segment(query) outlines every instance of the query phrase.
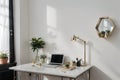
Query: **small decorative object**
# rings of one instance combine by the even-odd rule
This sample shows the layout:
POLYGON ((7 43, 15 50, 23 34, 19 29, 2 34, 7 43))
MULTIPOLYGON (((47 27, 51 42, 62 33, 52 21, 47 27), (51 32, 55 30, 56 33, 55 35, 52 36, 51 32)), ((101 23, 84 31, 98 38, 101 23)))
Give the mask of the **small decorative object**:
POLYGON ((0 52, 0 64, 7 64, 8 60, 8 57, 6 53, 0 52))
POLYGON ((70 62, 66 62, 68 63, 65 63, 65 67, 68 68, 70 67, 70 62))
POLYGON ((41 54, 43 55, 40 55, 41 62, 42 64, 46 62, 46 60, 47 56, 45 54, 41 54))
POLYGON ((66 72, 67 71, 76 69, 76 66, 74 66, 70 63, 72 62, 67 62, 62 66, 60 67, 62 71, 66 72))
POLYGON ((39 62, 39 56, 38 55, 39 49, 44 48, 45 44, 45 43, 41 37, 39 38, 32 38, 31 43, 32 49, 34 53, 36 50, 36 56, 34 61, 32 62, 36 63, 39 62))
POLYGON ((105 36, 105 31, 102 31, 98 33, 99 36, 104 38, 105 36))
POLYGON ((107 17, 100 17, 98 22, 96 26, 96 29, 99 37, 102 38, 108 38, 112 33, 115 27, 115 25, 112 20, 111 18, 107 17))
POLYGON ((72 66, 76 66, 76 61, 72 61, 72 66))
POLYGON ((76 63, 79 68, 81 65, 81 60, 83 59, 78 60, 80 59, 76 58, 77 62, 76 63))

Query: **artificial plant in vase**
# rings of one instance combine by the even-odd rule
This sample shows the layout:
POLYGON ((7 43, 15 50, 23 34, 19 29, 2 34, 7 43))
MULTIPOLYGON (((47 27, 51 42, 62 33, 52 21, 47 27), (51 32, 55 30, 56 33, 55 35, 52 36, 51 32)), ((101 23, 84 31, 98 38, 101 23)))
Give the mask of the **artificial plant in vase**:
POLYGON ((43 55, 40 55, 41 62, 42 64, 46 62, 46 60, 47 56, 45 54, 41 54, 43 55))
POLYGON ((31 42, 31 46, 34 53, 36 50, 36 55, 34 63, 35 63, 39 60, 39 56, 38 55, 39 49, 44 48, 45 44, 45 42, 41 37, 39 38, 32 38, 31 42))

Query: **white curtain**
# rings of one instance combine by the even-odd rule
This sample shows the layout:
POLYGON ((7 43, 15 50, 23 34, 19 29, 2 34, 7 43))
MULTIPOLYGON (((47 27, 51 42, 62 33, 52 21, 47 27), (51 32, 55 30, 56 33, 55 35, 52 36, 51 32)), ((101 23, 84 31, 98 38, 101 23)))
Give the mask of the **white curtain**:
POLYGON ((0 51, 4 52, 9 53, 9 0, 0 0, 0 51))

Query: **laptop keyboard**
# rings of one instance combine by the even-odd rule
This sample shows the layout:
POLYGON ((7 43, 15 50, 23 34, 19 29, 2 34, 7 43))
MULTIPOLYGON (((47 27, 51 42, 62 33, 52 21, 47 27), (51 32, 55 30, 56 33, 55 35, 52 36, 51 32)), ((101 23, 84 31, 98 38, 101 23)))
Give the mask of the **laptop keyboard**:
POLYGON ((61 65, 49 64, 45 64, 42 66, 50 68, 55 68, 60 66, 61 65))

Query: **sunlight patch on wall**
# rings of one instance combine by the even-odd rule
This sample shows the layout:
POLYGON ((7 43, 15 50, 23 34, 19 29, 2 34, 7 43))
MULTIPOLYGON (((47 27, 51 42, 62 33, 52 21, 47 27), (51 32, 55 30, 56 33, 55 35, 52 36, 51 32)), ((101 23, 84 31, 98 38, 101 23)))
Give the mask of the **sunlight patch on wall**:
POLYGON ((52 37, 56 37, 57 33, 53 28, 49 27, 47 29, 47 33, 52 37))
POLYGON ((47 24, 48 26, 56 28, 56 12, 55 8, 48 6, 47 7, 47 24))

